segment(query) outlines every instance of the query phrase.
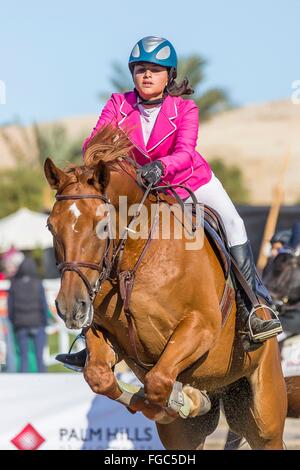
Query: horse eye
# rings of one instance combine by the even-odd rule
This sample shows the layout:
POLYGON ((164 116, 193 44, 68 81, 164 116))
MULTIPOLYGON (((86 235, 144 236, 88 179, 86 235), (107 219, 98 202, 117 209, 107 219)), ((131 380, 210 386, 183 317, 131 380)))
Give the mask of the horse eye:
POLYGON ((103 239, 107 238, 109 226, 108 227, 108 222, 107 217, 97 223, 96 228, 96 234, 99 239, 103 239))

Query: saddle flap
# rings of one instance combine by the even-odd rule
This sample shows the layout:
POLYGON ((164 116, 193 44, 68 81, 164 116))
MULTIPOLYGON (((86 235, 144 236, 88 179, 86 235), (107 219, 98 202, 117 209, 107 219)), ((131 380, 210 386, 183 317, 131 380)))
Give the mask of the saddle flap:
POLYGON ((224 272, 225 278, 227 279, 229 275, 231 266, 230 255, 228 249, 228 242, 225 229, 223 223, 219 214, 208 206, 204 205, 204 226, 205 232, 218 255, 224 272))

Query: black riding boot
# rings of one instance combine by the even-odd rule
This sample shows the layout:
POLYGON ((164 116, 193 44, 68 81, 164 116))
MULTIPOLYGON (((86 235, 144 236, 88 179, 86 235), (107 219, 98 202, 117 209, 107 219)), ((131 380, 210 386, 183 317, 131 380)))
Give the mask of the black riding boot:
POLYGON ((64 364, 64 366, 72 370, 74 370, 81 373, 85 365, 87 356, 87 351, 88 350, 84 349, 80 351, 75 353, 63 354, 59 354, 56 356, 56 360, 64 364))
MULTIPOLYGON (((243 335, 243 345, 245 350, 249 351, 257 349, 264 341, 282 332, 281 322, 276 318, 269 320, 263 320, 256 316, 255 312, 251 313, 250 319, 249 317, 252 307, 249 300, 238 290, 236 296, 238 317, 241 321, 243 330, 245 330, 245 335, 243 335)), ((240 270, 254 293, 263 297, 269 302, 270 297, 267 290, 258 276, 256 270, 250 243, 249 239, 247 242, 241 245, 237 245, 230 248, 230 252, 237 263, 240 270)))

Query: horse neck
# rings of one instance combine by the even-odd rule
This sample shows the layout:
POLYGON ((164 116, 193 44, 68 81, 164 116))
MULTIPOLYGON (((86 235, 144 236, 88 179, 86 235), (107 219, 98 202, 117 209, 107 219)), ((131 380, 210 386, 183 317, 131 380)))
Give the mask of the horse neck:
POLYGON ((124 171, 111 171, 111 175, 109 184, 106 191, 109 198, 114 206, 118 207, 119 203, 119 199, 121 196, 126 197, 129 205, 139 203, 142 199, 143 195, 143 191, 132 176, 124 171))
MULTIPOLYGON (((123 227, 128 226, 133 216, 133 214, 142 200, 144 193, 133 177, 132 177, 124 171, 118 172, 112 170, 110 181, 108 187, 106 188, 106 192, 109 199, 116 212, 117 224, 117 239, 120 232, 119 227, 119 220, 123 227), (126 221, 124 217, 125 208, 127 214, 126 221), (134 210, 129 211, 129 209, 134 205, 134 210), (120 203, 124 204, 120 210, 120 203)), ((144 203, 144 205, 147 209, 149 214, 148 221, 151 216, 151 210, 150 212, 151 203, 147 198, 144 203)), ((125 245, 131 245, 130 236, 125 245)), ((133 240, 136 247, 140 240, 133 240)))

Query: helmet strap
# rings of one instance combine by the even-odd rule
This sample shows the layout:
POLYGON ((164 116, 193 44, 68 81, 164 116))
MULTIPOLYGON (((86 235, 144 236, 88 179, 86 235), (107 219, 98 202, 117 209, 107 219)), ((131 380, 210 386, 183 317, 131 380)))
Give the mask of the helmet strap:
POLYGON ((141 97, 138 92, 136 88, 134 88, 135 93, 136 93, 139 98, 140 102, 145 105, 149 104, 153 105, 162 104, 166 96, 165 92, 162 98, 160 98, 152 100, 146 100, 141 97))

